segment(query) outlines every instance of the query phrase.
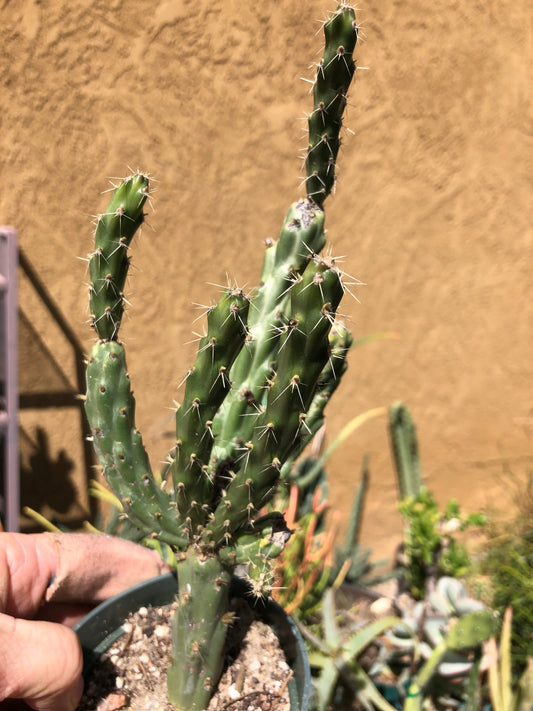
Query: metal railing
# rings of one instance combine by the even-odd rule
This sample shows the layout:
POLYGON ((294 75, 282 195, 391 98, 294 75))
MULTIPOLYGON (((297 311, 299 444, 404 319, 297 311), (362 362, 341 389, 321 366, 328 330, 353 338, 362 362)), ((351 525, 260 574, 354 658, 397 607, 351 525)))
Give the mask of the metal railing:
POLYGON ((18 232, 12 227, 0 226, 0 522, 7 531, 19 531, 20 502, 19 461, 18 342, 18 299, 17 295, 18 269, 18 232))

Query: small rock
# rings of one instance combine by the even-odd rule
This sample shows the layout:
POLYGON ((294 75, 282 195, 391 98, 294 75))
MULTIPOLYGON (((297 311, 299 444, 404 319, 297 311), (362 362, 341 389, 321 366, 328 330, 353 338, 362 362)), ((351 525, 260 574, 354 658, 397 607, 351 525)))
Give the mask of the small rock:
POLYGON ((154 635, 158 638, 162 639, 166 638, 170 636, 170 627, 169 627, 165 625, 157 625, 154 630, 154 635))
POLYGON ((237 689, 235 685, 236 684, 230 684, 232 685, 228 686, 227 691, 228 696, 231 700, 235 700, 239 698, 240 698, 241 694, 240 693, 237 689))
POLYGON ((394 613, 394 609, 392 603, 389 599, 385 597, 381 597, 373 602, 369 607, 370 613, 375 619, 379 619, 394 613))
POLYGON ((119 709, 126 707, 128 702, 127 697, 123 694, 110 694, 98 704, 97 711, 116 711, 119 709))

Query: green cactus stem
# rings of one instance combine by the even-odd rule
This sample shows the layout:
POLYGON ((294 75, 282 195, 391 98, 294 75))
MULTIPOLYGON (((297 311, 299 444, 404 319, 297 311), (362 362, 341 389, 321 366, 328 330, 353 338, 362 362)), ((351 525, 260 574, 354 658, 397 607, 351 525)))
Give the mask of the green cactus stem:
POLYGON ((117 339, 124 309, 124 287, 129 264, 128 250, 133 236, 143 221, 143 208, 148 195, 148 176, 137 173, 125 178, 114 191, 106 211, 98 217, 95 235, 95 248, 89 258, 90 284, 90 304, 91 322, 101 340, 117 339))
POLYGON ((207 317, 208 327, 207 334, 201 339, 195 364, 188 374, 184 398, 176 414, 176 447, 170 470, 172 475, 175 497, 180 514, 191 518, 193 530, 205 520, 205 512, 200 507, 211 504, 215 483, 215 472, 209 467, 211 452, 214 442, 213 421, 218 410, 231 388, 229 373, 234 361, 244 344, 247 334, 247 320, 249 301, 241 290, 228 288, 216 306, 210 309, 207 317))
POLYGON ((179 594, 178 607, 172 619, 173 657, 168 672, 168 689, 169 697, 179 711, 204 711, 220 677, 224 661, 223 648, 231 616, 229 605, 231 574, 216 557, 202 558, 192 553, 178 563, 179 594))
MULTIPOLYGON (((273 244, 269 244, 265 253, 260 285, 253 295, 253 307, 249 315, 248 325, 250 336, 247 347, 236 360, 231 377, 240 386, 231 391, 225 401, 217 429, 218 442, 225 448, 228 444, 237 447, 236 432, 244 442, 250 440, 255 426, 250 417, 262 407, 266 396, 265 385, 275 372, 277 352, 285 324, 288 320, 287 309, 291 287, 298 281, 313 255, 318 253, 325 245, 324 212, 311 201, 303 200, 291 205, 281 230, 279 240, 273 244)), ((224 449, 223 456, 227 456, 228 451, 224 449)))
POLYGON ((392 403, 389 409, 389 426, 390 438, 399 488, 400 500, 404 500, 408 497, 415 497, 420 493, 422 485, 421 469, 416 428, 408 408, 402 402, 392 403))
POLYGON ((292 479, 291 473, 294 463, 325 422, 325 409, 327 404, 338 386, 347 367, 347 355, 353 343, 353 337, 344 324, 335 322, 329 334, 329 358, 317 381, 315 392, 313 399, 308 409, 305 424, 305 431, 301 433, 299 445, 293 448, 291 454, 284 463, 281 474, 282 480, 292 479))
POLYGON ((258 414, 250 440, 244 466, 231 472, 231 479, 224 496, 207 527, 207 534, 218 544, 223 540, 229 541, 231 536, 272 497, 279 478, 281 467, 306 431, 306 413, 313 399, 318 379, 329 358, 329 335, 336 308, 343 294, 342 282, 338 270, 330 263, 317 258, 309 266, 300 282, 291 289, 291 319, 284 326, 280 341, 276 371, 269 386, 264 411, 258 414))
POLYGON ((313 110, 308 119, 309 133, 309 143, 306 159, 306 187, 308 196, 320 205, 330 193, 334 185, 337 156, 340 145, 340 133, 348 88, 355 72, 353 54, 358 34, 354 11, 347 5, 341 4, 324 25, 324 31, 326 43, 323 57, 318 66, 317 76, 313 91, 314 104, 313 110))
POLYGON ((85 406, 92 433, 92 442, 108 483, 121 501, 128 516, 135 525, 150 534, 155 533, 159 539, 180 548, 185 547, 188 541, 183 523, 176 516, 176 509, 169 495, 159 487, 153 476, 141 436, 135 426, 135 402, 130 386, 123 346, 115 341, 99 341, 93 347, 87 365, 87 392, 85 406))

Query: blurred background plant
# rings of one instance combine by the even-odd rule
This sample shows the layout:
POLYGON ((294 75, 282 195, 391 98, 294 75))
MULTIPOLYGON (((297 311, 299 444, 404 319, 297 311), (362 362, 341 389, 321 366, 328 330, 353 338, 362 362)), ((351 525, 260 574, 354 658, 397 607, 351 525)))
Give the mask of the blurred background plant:
POLYGON ((397 402, 388 409, 389 426, 400 499, 399 509, 407 520, 400 556, 382 572, 371 560, 371 550, 360 545, 360 531, 370 474, 368 457, 364 457, 343 544, 336 543, 339 531, 338 518, 327 502, 327 460, 333 451, 368 418, 386 413, 380 408, 354 419, 322 454, 324 430, 316 437, 310 455, 295 464, 302 469, 298 478, 305 486, 292 485, 285 509, 288 526, 295 531, 277 565, 274 596, 296 619, 308 646, 314 681, 313 710, 318 711, 367 708, 389 711, 410 706, 411 711, 428 706, 450 709, 482 696, 480 668, 483 642, 495 631, 496 618, 481 601, 473 599, 460 578, 469 571, 471 562, 463 543, 455 539, 458 532, 486 523, 483 514, 462 514, 456 501, 450 501, 441 514, 432 493, 422 485, 416 429, 406 405, 397 402))
POLYGON ((513 610, 509 607, 505 610, 499 647, 493 637, 486 645, 486 655, 488 659, 488 678, 490 694, 490 701, 493 711, 529 711, 533 706, 533 656, 528 657, 526 666, 517 682, 513 682, 512 665, 512 647, 511 643, 512 633, 513 610))
POLYGON ((436 580, 443 576, 458 578, 464 577, 469 572, 471 561, 466 545, 457 538, 458 534, 465 531, 469 528, 486 526, 487 521, 486 516, 480 512, 462 513, 457 499, 449 500, 441 513, 432 492, 423 486, 417 496, 408 496, 400 502, 398 507, 406 525, 401 563, 406 584, 412 595, 417 599, 423 599, 435 585, 436 580))
POLYGON ((500 614, 502 618, 508 607, 512 609, 513 623, 510 635, 510 657, 513 683, 515 686, 533 658, 533 475, 528 475, 522 482, 518 476, 513 476, 514 498, 519 515, 511 520, 503 521, 492 518, 487 528, 487 541, 482 554, 478 556, 469 579, 470 585, 482 599, 500 614))
POLYGON ((484 527, 487 523, 487 517, 481 512, 462 513, 459 502, 455 499, 449 500, 441 512, 432 492, 423 485, 416 427, 405 403, 397 402, 389 407, 389 433, 400 498, 398 509, 405 522, 404 539, 399 551, 398 560, 405 585, 415 599, 422 600, 434 589, 437 580, 443 576, 462 578, 470 571, 471 561, 466 545, 459 539, 459 535, 468 529, 484 527))

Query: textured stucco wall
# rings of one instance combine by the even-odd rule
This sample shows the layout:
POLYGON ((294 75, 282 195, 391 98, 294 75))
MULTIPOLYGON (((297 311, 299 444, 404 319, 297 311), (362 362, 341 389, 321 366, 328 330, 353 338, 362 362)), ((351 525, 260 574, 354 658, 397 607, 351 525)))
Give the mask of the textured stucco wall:
MULTIPOLYGON (((23 252, 85 351, 90 347, 83 257, 90 250, 91 216, 104 209, 107 178, 126 174, 129 166, 150 171, 155 178, 154 209, 134 249, 134 270, 129 284, 130 316, 123 330, 138 407, 138 419, 154 463, 163 459, 171 436, 170 406, 193 355, 194 303, 208 304, 228 274, 242 285, 257 281, 264 238, 276 236, 289 203, 300 195, 299 151, 305 144, 303 116, 311 104, 304 81, 321 48, 318 23, 334 5, 320 0, 244 3, 233 0, 3 0, 2 6, 0 222, 18 227, 23 252)), ((441 500, 457 495, 469 506, 507 502, 508 469, 518 476, 533 464, 532 429, 533 334, 531 193, 533 114, 530 101, 533 34, 528 3, 493 1, 367 0, 358 15, 366 38, 356 51, 360 70, 351 94, 337 192, 326 204, 328 232, 335 255, 345 255, 344 268, 366 284, 343 306, 356 336, 394 330, 401 339, 373 343, 353 353, 350 369, 329 416, 329 434, 335 434, 350 416, 400 398, 407 401, 418 424, 425 475, 441 500)), ((21 416, 25 501, 73 520, 87 509, 81 427, 77 407, 24 409, 21 416)), ((384 420, 367 425, 336 454, 332 467, 332 498, 345 514, 364 451, 371 453, 372 483, 364 533, 365 542, 388 552, 400 525, 394 508, 396 496, 384 420)), ((36 293, 34 284, 21 272, 21 378, 23 392, 76 392, 77 386, 73 346, 36 293)))

